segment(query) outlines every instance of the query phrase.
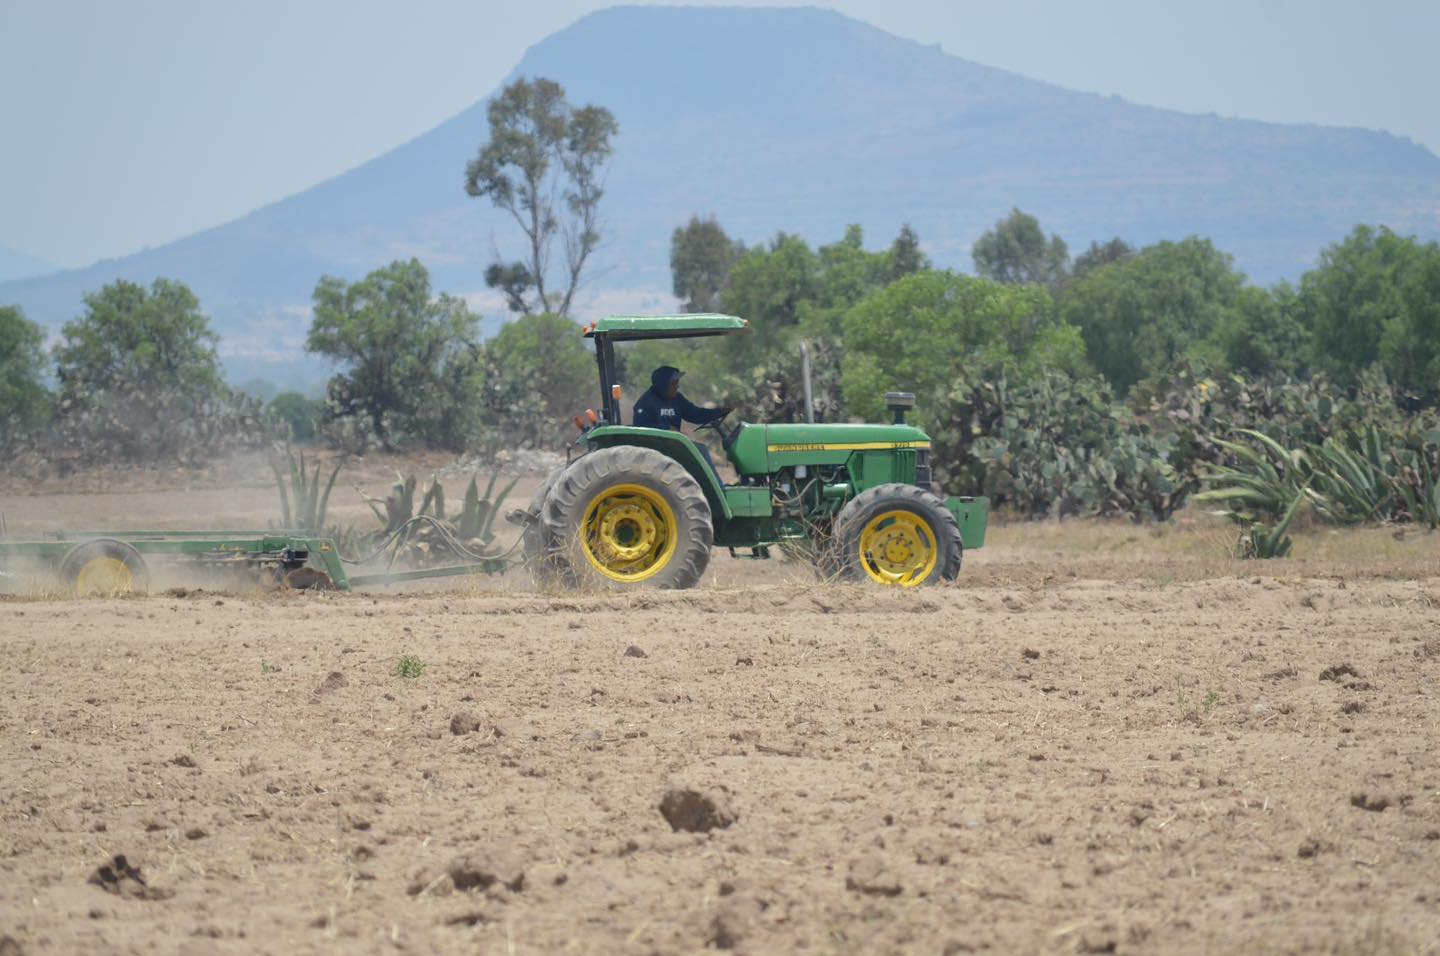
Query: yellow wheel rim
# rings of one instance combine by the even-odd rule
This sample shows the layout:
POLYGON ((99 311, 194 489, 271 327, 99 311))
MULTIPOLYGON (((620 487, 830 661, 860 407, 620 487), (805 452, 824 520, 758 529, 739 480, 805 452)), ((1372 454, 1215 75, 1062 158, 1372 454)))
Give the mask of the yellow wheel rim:
POLYGON ((131 570, 122 560, 111 557, 95 557, 85 563, 80 569, 76 577, 75 586, 77 594, 114 594, 130 592, 133 588, 133 575, 131 570))
POLYGON ((877 515, 866 524, 860 536, 859 558, 868 576, 877 583, 909 587, 921 584, 929 578, 937 565, 939 549, 936 537, 930 523, 910 511, 896 510, 877 515))
POLYGON ((581 545, 588 560, 600 573, 613 580, 626 583, 639 583, 659 573, 672 558, 678 544, 678 523, 671 507, 660 493, 642 485, 622 484, 607 489, 596 496, 589 504, 580 527, 581 545))

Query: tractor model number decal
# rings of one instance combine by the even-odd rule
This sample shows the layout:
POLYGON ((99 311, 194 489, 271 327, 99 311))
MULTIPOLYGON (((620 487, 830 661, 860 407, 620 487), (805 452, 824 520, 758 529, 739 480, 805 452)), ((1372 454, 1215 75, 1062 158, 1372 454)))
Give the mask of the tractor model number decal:
POLYGON ((849 443, 811 443, 773 444, 766 447, 771 453, 785 452, 833 451, 844 450, 885 450, 910 448, 927 449, 931 447, 930 441, 909 441, 905 442, 871 442, 849 443))

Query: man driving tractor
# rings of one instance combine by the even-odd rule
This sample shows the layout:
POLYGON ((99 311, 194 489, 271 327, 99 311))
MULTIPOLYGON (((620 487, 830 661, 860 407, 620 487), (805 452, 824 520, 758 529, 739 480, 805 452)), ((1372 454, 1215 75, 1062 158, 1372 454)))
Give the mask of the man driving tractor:
MULTIPOLYGON (((671 366, 662 366, 652 371, 651 386, 634 404, 632 422, 634 426, 680 431, 682 420, 697 425, 704 425, 719 421, 733 410, 730 406, 708 409, 697 406, 684 397, 679 390, 680 379, 683 374, 679 369, 671 366)), ((696 444, 713 472, 715 466, 708 449, 702 444, 696 444)))

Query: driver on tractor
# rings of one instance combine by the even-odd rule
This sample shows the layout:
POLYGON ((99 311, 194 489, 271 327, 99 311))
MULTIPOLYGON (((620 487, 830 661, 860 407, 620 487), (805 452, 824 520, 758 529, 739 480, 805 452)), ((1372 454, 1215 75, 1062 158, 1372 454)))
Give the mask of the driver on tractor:
MULTIPOLYGON (((636 402, 633 409, 633 426, 680 431, 682 420, 700 426, 717 422, 734 410, 729 406, 709 409, 696 406, 679 392, 679 382, 683 373, 675 367, 661 366, 651 374, 651 387, 636 402)), ((713 471, 715 466, 707 447, 697 442, 697 447, 713 471)))

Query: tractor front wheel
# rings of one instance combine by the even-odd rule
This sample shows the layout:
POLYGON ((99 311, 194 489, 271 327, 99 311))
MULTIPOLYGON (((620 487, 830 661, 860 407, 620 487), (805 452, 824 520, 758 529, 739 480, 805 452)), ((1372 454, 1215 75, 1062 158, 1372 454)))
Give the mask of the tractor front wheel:
POLYGON ((590 452, 569 466, 550 489, 540 513, 546 530, 578 582, 614 588, 641 585, 668 588, 687 588, 698 584, 708 564, 713 537, 711 510, 700 486, 677 461, 654 450, 632 446, 617 446, 590 452))
POLYGON ((888 484, 866 490, 847 503, 836 518, 830 561, 841 577, 859 581, 868 580, 885 585, 911 587, 957 578, 962 564, 963 546, 958 525, 939 497, 914 485, 888 484))

